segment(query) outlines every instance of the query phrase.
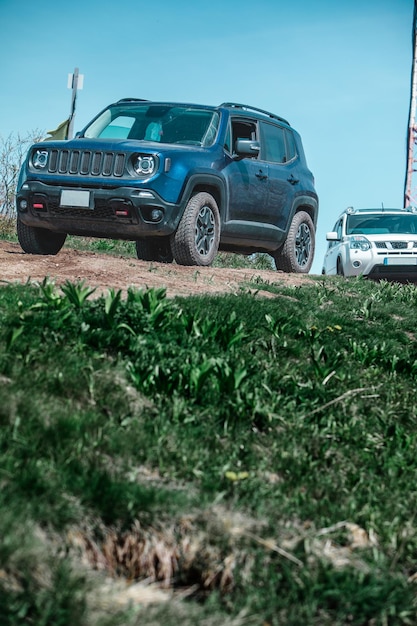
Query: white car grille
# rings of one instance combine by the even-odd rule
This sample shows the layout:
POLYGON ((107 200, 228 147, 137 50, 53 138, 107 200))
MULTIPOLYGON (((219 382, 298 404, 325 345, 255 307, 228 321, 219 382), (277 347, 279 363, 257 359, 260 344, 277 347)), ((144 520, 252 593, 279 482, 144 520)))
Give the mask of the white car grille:
POLYGON ((378 250, 378 254, 386 255, 387 254, 408 254, 417 255, 417 241, 378 241, 373 243, 378 250))

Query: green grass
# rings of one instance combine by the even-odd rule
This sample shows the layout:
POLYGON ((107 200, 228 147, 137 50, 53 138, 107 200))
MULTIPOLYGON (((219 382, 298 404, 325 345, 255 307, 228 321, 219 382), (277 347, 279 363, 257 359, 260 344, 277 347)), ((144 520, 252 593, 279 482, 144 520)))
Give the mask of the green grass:
POLYGON ((0 537, 0 623, 9 626, 24 624, 49 625, 223 625, 260 624, 273 626, 402 625, 417 624, 417 488, 417 433, 415 392, 417 371, 416 286, 322 277, 298 288, 257 281, 242 287, 242 294, 168 299, 163 289, 96 294, 84 283, 68 283, 60 290, 50 283, 4 286, 0 291, 0 537), (170 602, 122 602, 119 585, 128 584, 132 592, 140 581, 157 581, 170 602), (270 291, 273 298, 256 297, 255 290, 270 291), (109 584, 117 600, 109 601, 109 584))

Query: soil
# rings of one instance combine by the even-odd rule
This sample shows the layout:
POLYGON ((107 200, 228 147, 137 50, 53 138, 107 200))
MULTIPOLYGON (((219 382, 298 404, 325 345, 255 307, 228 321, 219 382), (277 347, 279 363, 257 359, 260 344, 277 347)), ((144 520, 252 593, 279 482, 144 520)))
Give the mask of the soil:
MULTIPOLYGON (((142 261, 136 259, 84 251, 80 251, 64 247, 56 256, 43 256, 27 254, 23 252, 19 244, 0 240, 0 284, 12 283, 41 282, 47 277, 58 286, 68 281, 74 282, 83 281, 85 285, 96 288, 95 294, 99 295, 111 288, 125 292, 129 287, 142 288, 165 288, 168 297, 198 294, 239 293, 244 285, 258 277, 264 282, 285 285, 301 285, 312 280, 311 275, 291 274, 269 270, 221 268, 207 267, 193 267, 142 261)), ((271 294, 261 289, 252 289, 259 295, 270 296, 271 294)))

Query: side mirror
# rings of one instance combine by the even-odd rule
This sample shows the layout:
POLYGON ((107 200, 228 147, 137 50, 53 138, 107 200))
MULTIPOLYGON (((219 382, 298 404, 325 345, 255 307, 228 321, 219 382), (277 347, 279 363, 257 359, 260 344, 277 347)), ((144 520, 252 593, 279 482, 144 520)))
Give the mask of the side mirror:
POLYGON ((260 144, 258 141, 247 139, 237 139, 235 146, 235 152, 237 157, 258 157, 260 150, 260 144))
POLYGON ((339 241, 339 237, 337 232, 328 232, 326 235, 326 240, 329 241, 339 241))

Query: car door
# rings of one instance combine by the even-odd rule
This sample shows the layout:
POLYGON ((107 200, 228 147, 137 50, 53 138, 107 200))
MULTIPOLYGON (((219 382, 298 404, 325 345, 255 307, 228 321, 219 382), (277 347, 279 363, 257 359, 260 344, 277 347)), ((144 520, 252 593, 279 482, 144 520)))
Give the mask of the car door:
POLYGON ((337 273, 337 260, 340 250, 341 241, 342 235, 342 219, 339 219, 336 223, 332 232, 337 234, 337 239, 327 240, 329 241, 327 250, 324 257, 323 268, 325 274, 333 275, 337 273))
POLYGON ((277 124, 263 121, 260 123, 261 129, 261 158, 269 164, 268 175, 268 191, 266 209, 267 220, 270 225, 282 231, 286 230, 294 200, 299 188, 300 176, 298 169, 299 162, 295 144, 291 131, 277 124))
MULTIPOLYGON (((235 222, 234 228, 240 223, 263 223, 266 218, 265 210, 267 205, 268 183, 268 164, 260 160, 259 155, 235 159, 227 165, 227 176, 229 191, 228 222, 235 222)), ((248 139, 259 142, 259 132, 256 120, 247 120, 240 118, 231 118, 231 144, 230 149, 233 155, 237 139, 248 139)))

